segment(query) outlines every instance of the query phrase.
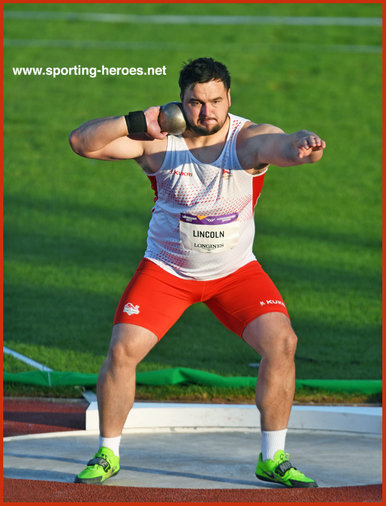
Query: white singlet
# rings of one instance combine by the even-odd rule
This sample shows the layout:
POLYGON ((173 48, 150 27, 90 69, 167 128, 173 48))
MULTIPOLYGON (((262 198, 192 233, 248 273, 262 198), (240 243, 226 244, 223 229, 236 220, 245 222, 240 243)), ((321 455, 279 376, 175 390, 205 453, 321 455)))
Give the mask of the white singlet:
POLYGON ((266 171, 254 176, 247 173, 241 166, 238 160, 236 150, 236 138, 246 119, 230 114, 230 125, 225 144, 220 156, 213 163, 203 163, 196 159, 187 146, 183 136, 168 135, 167 148, 164 160, 159 170, 152 174, 146 173, 150 179, 156 198, 149 227, 145 256, 168 272, 182 278, 198 280, 213 280, 228 275, 255 259, 252 249, 255 231, 254 216, 254 209, 261 192, 266 171))

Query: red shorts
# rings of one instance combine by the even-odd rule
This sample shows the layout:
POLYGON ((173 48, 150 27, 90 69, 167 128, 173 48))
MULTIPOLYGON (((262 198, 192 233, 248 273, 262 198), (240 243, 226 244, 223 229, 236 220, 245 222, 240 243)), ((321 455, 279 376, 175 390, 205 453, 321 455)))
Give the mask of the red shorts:
POLYGON ((181 279, 167 272, 150 260, 144 258, 140 263, 137 270, 122 296, 115 314, 114 323, 128 323, 141 326, 153 332, 160 340, 190 305, 199 302, 204 302, 219 320, 234 333, 241 336, 245 328, 250 322, 264 313, 275 312, 284 313, 288 318, 288 313, 282 297, 272 281, 257 261, 253 261, 229 275, 215 280, 203 281, 181 279))

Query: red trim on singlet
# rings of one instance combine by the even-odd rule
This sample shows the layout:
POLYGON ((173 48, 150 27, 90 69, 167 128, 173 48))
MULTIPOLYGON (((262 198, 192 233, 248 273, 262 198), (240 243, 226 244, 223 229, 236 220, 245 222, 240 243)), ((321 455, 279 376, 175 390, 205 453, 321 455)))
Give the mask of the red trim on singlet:
POLYGON ((155 203, 158 199, 158 194, 157 181, 155 176, 149 176, 148 174, 147 178, 148 176, 151 186, 151 187, 154 192, 154 201, 155 203))
POLYGON ((254 210, 257 203, 257 201, 261 193, 264 181, 265 174, 253 178, 253 199, 252 203, 253 205, 253 210, 254 210))

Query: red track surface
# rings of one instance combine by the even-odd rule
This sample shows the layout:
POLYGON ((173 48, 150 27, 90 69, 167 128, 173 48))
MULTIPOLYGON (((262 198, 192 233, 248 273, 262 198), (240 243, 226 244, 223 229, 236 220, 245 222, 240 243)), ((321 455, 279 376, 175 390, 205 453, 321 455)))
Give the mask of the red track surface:
MULTIPOLYGON (((90 503, 101 502, 138 502, 172 503, 176 502, 189 503, 210 503, 214 502, 229 503, 273 502, 285 503, 298 502, 316 502, 320 503, 333 502, 382 502, 382 485, 349 487, 308 489, 260 489, 256 490, 246 489, 181 489, 147 488, 89 485, 32 480, 4 479, 4 502, 64 502, 71 503, 86 502, 90 503)), ((71 402, 30 399, 4 399, 4 437, 8 436, 85 429, 85 413, 88 403, 84 401, 71 402)))

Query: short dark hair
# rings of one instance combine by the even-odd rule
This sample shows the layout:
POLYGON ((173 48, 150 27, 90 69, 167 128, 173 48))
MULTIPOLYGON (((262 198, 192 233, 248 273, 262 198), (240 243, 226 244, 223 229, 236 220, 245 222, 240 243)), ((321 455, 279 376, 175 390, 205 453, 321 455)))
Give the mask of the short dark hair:
POLYGON ((179 82, 180 89, 182 95, 188 86, 199 83, 205 83, 214 80, 221 80, 223 83, 227 91, 230 89, 231 79, 229 72, 225 65, 211 58, 202 57, 194 60, 190 60, 180 71, 179 82))

